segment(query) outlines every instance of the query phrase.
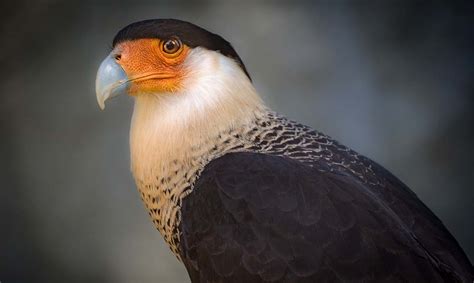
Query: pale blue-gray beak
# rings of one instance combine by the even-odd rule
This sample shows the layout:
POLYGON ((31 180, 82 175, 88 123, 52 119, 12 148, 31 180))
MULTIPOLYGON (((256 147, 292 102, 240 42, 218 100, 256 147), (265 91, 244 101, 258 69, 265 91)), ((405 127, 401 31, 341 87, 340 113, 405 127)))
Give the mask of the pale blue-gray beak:
POLYGON ((125 72, 121 66, 117 63, 115 59, 115 55, 111 53, 101 64, 98 70, 96 80, 96 93, 97 99, 99 106, 102 110, 105 108, 105 101, 110 98, 114 97, 120 94, 126 94, 129 87, 129 81, 127 76, 125 72))

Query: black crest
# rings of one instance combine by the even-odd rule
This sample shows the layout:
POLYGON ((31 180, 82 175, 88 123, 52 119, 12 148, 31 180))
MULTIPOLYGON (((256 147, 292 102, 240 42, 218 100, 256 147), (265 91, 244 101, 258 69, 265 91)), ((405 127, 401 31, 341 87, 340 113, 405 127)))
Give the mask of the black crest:
POLYGON ((113 40, 113 48, 119 43, 128 40, 148 38, 158 38, 162 40, 166 40, 177 36, 182 42, 192 48, 197 47, 203 47, 207 49, 217 51, 226 56, 236 61, 240 66, 248 77, 250 77, 241 59, 230 43, 218 35, 210 32, 200 27, 188 22, 174 19, 152 19, 133 23, 125 27, 119 31, 113 40))

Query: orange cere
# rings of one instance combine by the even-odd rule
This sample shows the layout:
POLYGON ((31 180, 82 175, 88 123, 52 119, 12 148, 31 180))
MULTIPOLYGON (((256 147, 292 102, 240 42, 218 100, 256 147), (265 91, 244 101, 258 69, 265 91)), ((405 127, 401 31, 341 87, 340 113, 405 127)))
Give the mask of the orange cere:
POLYGON ((163 51, 163 46, 164 42, 158 39, 138 39, 119 43, 115 49, 117 54, 116 59, 117 63, 121 65, 131 82, 129 92, 130 95, 136 95, 142 93, 152 93, 175 92, 179 90, 182 82, 186 74, 186 71, 183 63, 191 49, 182 43, 179 50, 173 54, 169 54, 163 51))

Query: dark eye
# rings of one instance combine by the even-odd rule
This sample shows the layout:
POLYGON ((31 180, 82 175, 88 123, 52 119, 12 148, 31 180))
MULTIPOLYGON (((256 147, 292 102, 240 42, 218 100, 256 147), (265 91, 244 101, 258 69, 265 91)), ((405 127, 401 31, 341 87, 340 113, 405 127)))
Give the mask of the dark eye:
POLYGON ((181 44, 180 40, 176 39, 170 39, 166 41, 165 41, 163 45, 163 50, 165 53, 172 54, 177 52, 181 48, 181 44))

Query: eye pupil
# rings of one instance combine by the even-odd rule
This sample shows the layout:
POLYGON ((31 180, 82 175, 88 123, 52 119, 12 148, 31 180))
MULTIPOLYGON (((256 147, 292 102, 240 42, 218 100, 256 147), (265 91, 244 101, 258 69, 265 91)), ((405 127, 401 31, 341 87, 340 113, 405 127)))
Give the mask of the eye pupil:
POLYGON ((166 41, 163 46, 163 50, 167 53, 171 54, 176 52, 178 51, 180 47, 180 43, 179 41, 175 39, 171 39, 171 40, 166 41))
POLYGON ((173 50, 175 46, 175 43, 172 41, 168 41, 166 44, 166 49, 169 50, 173 50))

